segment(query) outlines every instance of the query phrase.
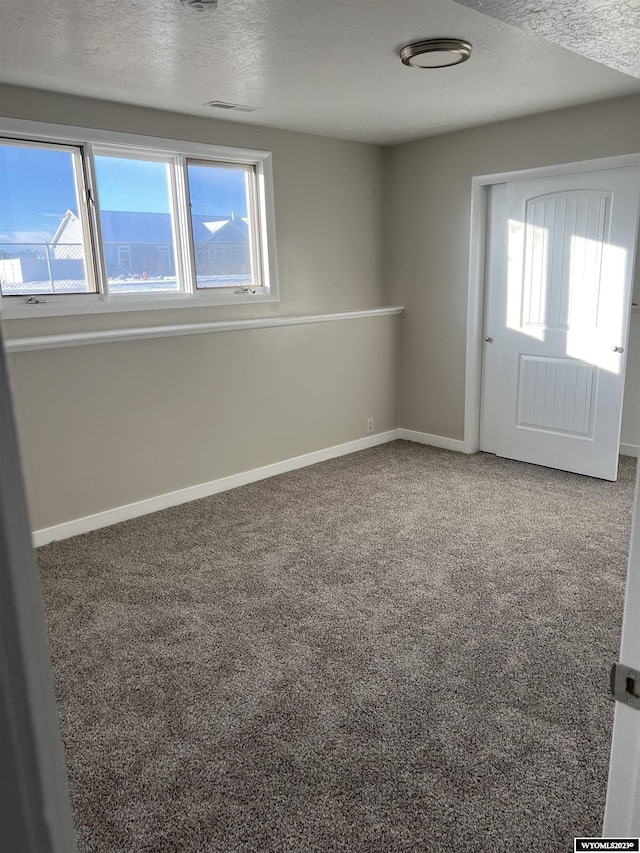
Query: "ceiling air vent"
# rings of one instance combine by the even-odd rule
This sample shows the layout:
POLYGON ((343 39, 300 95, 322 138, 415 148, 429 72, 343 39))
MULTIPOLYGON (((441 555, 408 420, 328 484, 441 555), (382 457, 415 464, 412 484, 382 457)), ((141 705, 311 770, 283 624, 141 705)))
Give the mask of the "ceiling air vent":
POLYGON ((182 4, 186 9, 197 12, 213 11, 217 8, 218 0, 181 0, 182 4))
POLYGON ((221 101, 211 101, 204 104, 212 109, 217 109, 229 111, 252 112, 257 110, 258 108, 250 106, 227 102, 221 101))

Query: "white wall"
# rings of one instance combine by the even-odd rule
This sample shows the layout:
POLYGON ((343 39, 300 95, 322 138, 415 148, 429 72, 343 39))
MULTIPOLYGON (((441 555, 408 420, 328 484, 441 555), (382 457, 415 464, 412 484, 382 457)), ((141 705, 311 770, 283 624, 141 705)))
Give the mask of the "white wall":
MULTIPOLYGON (((381 317, 329 323, 15 353, 9 362, 32 524, 37 530, 365 436, 365 418, 374 416, 376 433, 396 428, 395 360, 398 317, 381 317)), ((5 321, 2 328, 6 339, 67 332, 283 315, 306 315, 383 305, 382 236, 384 151, 374 146, 14 88, 5 86, 0 93, 3 114, 9 117, 272 150, 281 303, 189 309, 5 321)))

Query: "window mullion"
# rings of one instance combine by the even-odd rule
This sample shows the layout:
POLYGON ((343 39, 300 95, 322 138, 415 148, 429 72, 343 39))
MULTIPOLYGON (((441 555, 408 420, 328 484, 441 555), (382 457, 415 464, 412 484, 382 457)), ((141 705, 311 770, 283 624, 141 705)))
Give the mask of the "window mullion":
POLYGON ((99 211, 99 202, 95 172, 94 147, 90 142, 85 145, 85 179, 87 183, 87 192, 91 242, 94 265, 97 274, 98 290, 102 301, 109 301, 110 297, 108 278, 106 271, 105 257, 99 211))
POLYGON ((264 273, 261 261, 262 254, 261 243, 260 223, 261 219, 257 203, 256 170, 255 165, 246 173, 247 193, 249 201, 250 217, 250 222, 254 223, 254 227, 249 228, 250 252, 252 271, 252 279, 260 289, 264 286, 264 273))
POLYGON ((76 194, 78 201, 78 214, 81 224, 81 231, 84 236, 82 250, 84 268, 90 292, 98 292, 97 273, 94 258, 94 254, 92 242, 92 230, 90 224, 89 202, 90 196, 85 158, 85 152, 83 147, 78 147, 73 151, 74 175, 76 194))
POLYGON ((177 235, 176 242, 179 248, 180 267, 184 291, 190 295, 194 294, 196 290, 195 281, 195 255, 190 212, 191 208, 189 194, 186 159, 185 155, 177 155, 174 162, 174 180, 175 228, 177 235))

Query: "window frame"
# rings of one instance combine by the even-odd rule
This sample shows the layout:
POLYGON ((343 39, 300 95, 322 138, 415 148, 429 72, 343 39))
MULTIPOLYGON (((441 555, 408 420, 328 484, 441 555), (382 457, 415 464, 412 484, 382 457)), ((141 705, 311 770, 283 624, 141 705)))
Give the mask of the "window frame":
MULTIPOLYGON (((78 216, 82 233, 82 260, 86 277, 87 291, 83 293, 33 294, 37 297, 42 296, 43 301, 52 298, 63 299, 73 297, 85 299, 99 295, 98 259, 93 249, 95 242, 93 238, 91 216, 86 202, 88 181, 87 164, 83 147, 69 140, 34 138, 25 139, 0 132, 0 137, 4 137, 3 141, 16 147, 65 152, 71 155, 73 167, 73 181, 78 209, 78 216)), ((0 310, 2 310, 2 299, 15 300, 25 299, 29 296, 20 295, 3 297, 0 291, 0 310)))
POLYGON ((101 285, 100 292, 105 295, 105 301, 126 303, 131 307, 135 307, 135 303, 149 300, 157 297, 161 299, 167 297, 174 299, 194 295, 188 287, 188 270, 186 258, 188 254, 188 235, 182 226, 184 219, 184 199, 181 199, 179 190, 180 174, 183 167, 180 156, 168 151, 144 148, 131 145, 123 146, 89 143, 87 147, 93 178, 93 189, 90 195, 90 205, 94 219, 95 230, 98 236, 96 243, 96 258, 99 264, 101 285), (103 239, 102 230, 100 196, 95 164, 97 156, 113 159, 136 160, 165 164, 168 168, 168 182, 167 187, 170 206, 171 226, 176 274, 177 290, 136 292, 111 293, 111 284, 107 270, 106 255, 107 245, 103 239))
POLYGON ((10 142, 27 145, 60 145, 79 149, 83 168, 84 185, 79 201, 86 230, 86 275, 95 276, 98 293, 40 295, 38 302, 27 304, 28 295, 0 297, 0 313, 5 319, 104 313, 128 311, 189 308, 279 301, 278 290, 273 192, 272 155, 270 151, 217 145, 110 131, 4 118, 0 118, 0 135, 10 142), (176 256, 176 274, 182 275, 184 290, 138 294, 111 294, 108 287, 97 199, 97 186, 94 157, 100 155, 171 161, 171 195, 176 256), (253 167, 255 178, 253 201, 255 255, 261 274, 262 288, 196 288, 195 260, 188 203, 187 162, 192 160, 253 167))
MULTIPOLYGON (((257 203, 259 196, 257 171, 255 165, 250 163, 240 164, 249 168, 245 170, 246 193, 248 205, 247 215, 258 224, 260 220, 260 211, 257 203)), ((249 250, 252 275, 252 286, 255 286, 254 281, 257 277, 259 291, 264 289, 261 259, 263 249, 260 231, 257 227, 254 234, 254 229, 249 229, 249 250)), ((215 288, 202 287, 198 283, 198 259, 204 247, 197 247, 195 241, 192 225, 189 231, 189 240, 191 255, 194 291, 200 293, 209 292, 215 288)), ((191 194, 189 176, 189 165, 199 166, 218 165, 227 167, 231 164, 187 156, 184 160, 184 174, 186 181, 186 199, 190 219, 191 205, 191 194)), ((243 291, 252 294, 257 292, 246 285, 239 285, 243 291)), ((209 261, 211 257, 211 248, 206 246, 206 257, 209 261)))

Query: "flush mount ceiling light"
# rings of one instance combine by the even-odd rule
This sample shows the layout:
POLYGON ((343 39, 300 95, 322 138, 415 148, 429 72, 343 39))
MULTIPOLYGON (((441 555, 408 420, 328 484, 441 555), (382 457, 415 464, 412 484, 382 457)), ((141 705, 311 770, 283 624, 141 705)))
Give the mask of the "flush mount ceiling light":
POLYGON ((400 50, 400 56, 402 63, 408 66, 421 69, 446 67, 459 64, 469 59, 472 51, 472 46, 468 41, 452 38, 441 38, 421 41, 406 45, 400 50))
POLYGON ((200 12, 214 11, 217 7, 218 0, 181 0, 182 5, 187 9, 191 11, 200 12))
POLYGON ((259 108, 246 105, 216 100, 217 101, 211 101, 204 104, 212 109, 218 109, 230 111, 251 112, 255 111, 259 108))

